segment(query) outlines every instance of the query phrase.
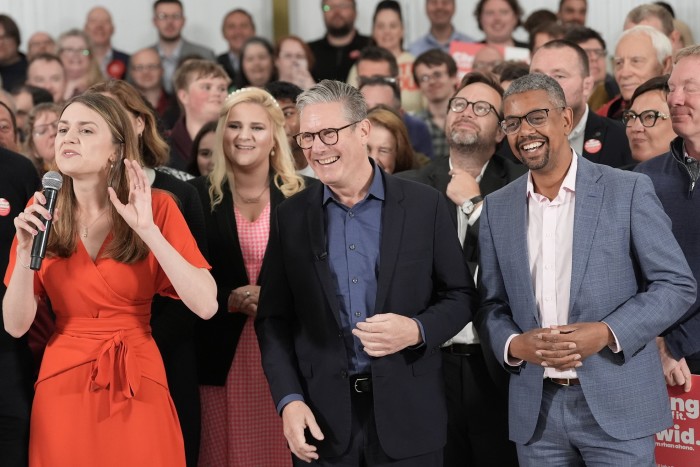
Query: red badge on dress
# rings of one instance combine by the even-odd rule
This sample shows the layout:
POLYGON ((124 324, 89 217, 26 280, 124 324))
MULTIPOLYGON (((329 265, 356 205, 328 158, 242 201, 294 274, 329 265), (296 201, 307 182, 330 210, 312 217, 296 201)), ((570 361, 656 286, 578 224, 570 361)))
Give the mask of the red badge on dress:
POLYGON ((599 152, 602 148, 602 144, 600 140, 596 139, 590 139, 584 142, 584 150, 589 153, 591 154, 595 154, 599 152))
POLYGON ((7 216, 10 212, 11 207, 9 201, 3 198, 0 198, 0 216, 7 216))

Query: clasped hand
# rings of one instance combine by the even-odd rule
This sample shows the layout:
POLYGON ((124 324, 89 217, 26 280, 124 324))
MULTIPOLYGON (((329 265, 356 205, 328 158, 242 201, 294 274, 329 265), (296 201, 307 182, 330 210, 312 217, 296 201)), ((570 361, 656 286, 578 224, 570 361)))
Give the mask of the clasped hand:
POLYGON ((380 357, 393 354, 400 351, 409 346, 421 343, 421 337, 418 325, 413 319, 400 315, 392 313, 382 313, 370 317, 364 322, 357 323, 357 327, 352 330, 353 335, 359 338, 367 354, 373 357, 380 357))
POLYGON ((585 322, 561 326, 533 329, 515 337, 510 341, 509 354, 514 358, 561 371, 581 367, 585 359, 601 350, 606 346, 615 344, 612 333, 606 324, 601 322, 585 322))
POLYGON ((246 285, 232 290, 228 298, 228 308, 229 312, 238 312, 243 313, 253 318, 256 316, 260 291, 260 286, 252 285, 246 285))

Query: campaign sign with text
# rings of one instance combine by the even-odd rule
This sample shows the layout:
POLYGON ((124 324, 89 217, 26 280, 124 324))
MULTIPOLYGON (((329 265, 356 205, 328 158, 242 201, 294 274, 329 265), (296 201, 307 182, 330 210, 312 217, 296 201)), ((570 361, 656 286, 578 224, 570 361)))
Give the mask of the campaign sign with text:
POLYGON ((695 467, 700 466, 700 376, 692 375, 692 390, 686 394, 681 386, 668 387, 673 419, 673 426, 656 434, 656 447, 655 454, 657 467, 695 467))
POLYGON ((530 63, 530 54, 528 49, 517 47, 508 47, 489 45, 481 43, 469 43, 457 41, 452 41, 450 45, 450 54, 456 62, 458 70, 458 75, 460 78, 475 68, 475 62, 480 62, 490 68, 499 62, 506 60, 522 61, 526 63, 530 63))

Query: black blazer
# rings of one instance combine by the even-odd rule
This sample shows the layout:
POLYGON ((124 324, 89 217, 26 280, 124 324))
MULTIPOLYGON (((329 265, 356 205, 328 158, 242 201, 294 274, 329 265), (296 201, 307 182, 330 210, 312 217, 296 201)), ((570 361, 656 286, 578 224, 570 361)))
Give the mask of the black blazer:
MULTIPOLYGON (((617 168, 621 168, 634 163, 626 134, 624 125, 620 122, 597 114, 589 109, 588 117, 584 131, 584 146, 582 156, 593 162, 617 168), (600 141, 603 147, 596 153, 592 153, 586 149, 586 142, 592 140, 600 141)), ((513 154, 506 138, 505 137, 496 153, 503 158, 515 163, 520 164, 519 160, 513 154)))
POLYGON ((619 168, 626 166, 635 162, 632 157, 628 139, 622 122, 601 116, 589 110, 588 117, 584 133, 584 142, 583 157, 593 162, 619 168), (602 149, 596 153, 592 153, 586 150, 586 142, 590 140, 599 140, 602 144, 602 149))
POLYGON ((217 56, 216 60, 218 64, 222 66, 228 75, 231 80, 231 85, 236 85, 240 80, 239 73, 234 69, 229 56, 229 52, 225 52, 217 56))
MULTIPOLYGON (((449 158, 445 157, 433 161, 420 169, 402 172, 396 176, 416 181, 431 186, 444 194, 450 208, 450 214, 456 230, 457 226, 457 213, 453 203, 446 195, 446 191, 450 178, 449 158)), ((528 171, 522 164, 516 164, 495 155, 490 161, 479 184, 480 190, 483 197, 501 188, 528 171)), ((478 242, 479 220, 467 231, 463 247, 464 257, 468 262, 472 273, 478 260, 478 242)))
MULTIPOLYGON (((439 346, 469 322, 476 302, 476 293, 460 251, 444 197, 432 188, 382 173, 385 181, 379 267, 377 273, 377 294, 374 313, 392 312, 415 318, 423 325, 426 342, 418 348, 408 348, 389 356, 371 359, 375 419, 378 437, 384 451, 393 458, 405 458, 441 449, 445 445, 447 417, 439 346)), ((323 185, 318 184, 290 198, 278 207, 261 276, 262 289, 256 324, 264 368, 276 406, 288 394, 302 394, 326 438, 318 444, 320 456, 337 456, 344 452, 350 441, 352 415, 347 353, 344 344, 336 286, 327 260, 324 211, 322 205, 323 185)))
MULTIPOLYGON (((247 320, 247 315, 240 313, 228 313, 228 298, 231 290, 250 283, 244 264, 235 221, 233 199, 228 183, 224 184, 222 202, 212 211, 208 192, 210 185, 207 177, 199 177, 190 181, 198 191, 204 214, 211 271, 217 285, 217 298, 219 306, 216 314, 209 320, 198 320, 195 330, 195 338, 197 353, 198 376, 200 384, 224 386, 230 368, 240 335, 247 320)), ((275 218, 276 206, 284 200, 284 196, 271 180, 270 186, 271 226, 275 218)))
MULTIPOLYGON (((505 186, 514 180, 527 173, 527 169, 521 164, 516 164, 494 155, 490 161, 479 184, 480 189, 483 197, 505 186)), ((450 207, 450 212, 456 231, 457 227, 457 214, 455 206, 445 193, 450 179, 449 158, 442 158, 432 162, 419 170, 403 172, 398 176, 415 180, 433 187, 444 194, 450 207)), ((463 246, 463 252, 465 260, 473 277, 475 271, 479 261, 478 237, 479 231, 479 219, 467 231, 463 246)), ((503 393, 507 393, 508 376, 488 348, 483 353, 490 376, 498 389, 503 393)))

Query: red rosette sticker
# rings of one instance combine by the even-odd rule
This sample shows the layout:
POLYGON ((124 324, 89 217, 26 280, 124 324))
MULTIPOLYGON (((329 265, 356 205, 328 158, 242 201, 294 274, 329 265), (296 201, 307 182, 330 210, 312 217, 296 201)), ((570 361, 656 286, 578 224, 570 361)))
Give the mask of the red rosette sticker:
POLYGON ((596 139, 590 139, 584 142, 584 150, 589 153, 591 154, 595 154, 599 152, 602 148, 602 143, 600 140, 596 139))
POLYGON ((11 208, 9 201, 4 198, 0 198, 0 216, 5 216, 9 215, 11 208))
POLYGON ((125 74, 126 68, 125 64, 121 61, 116 59, 111 61, 108 65, 106 69, 108 75, 115 79, 119 79, 123 78, 124 74, 125 74))

